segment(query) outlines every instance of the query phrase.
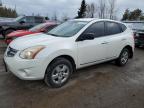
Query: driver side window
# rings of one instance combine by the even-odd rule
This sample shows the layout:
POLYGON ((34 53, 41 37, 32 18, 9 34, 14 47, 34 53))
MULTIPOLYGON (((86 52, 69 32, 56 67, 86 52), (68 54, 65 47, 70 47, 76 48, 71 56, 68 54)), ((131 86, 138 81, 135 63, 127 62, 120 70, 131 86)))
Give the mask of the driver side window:
POLYGON ((98 37, 104 36, 104 33, 105 29, 104 31, 105 25, 104 27, 104 22, 97 22, 93 24, 85 30, 83 34, 92 34, 90 33, 94 34, 95 38, 98 37))
POLYGON ((23 21, 26 22, 26 17, 25 17, 21 19, 20 18, 19 22, 23 21))

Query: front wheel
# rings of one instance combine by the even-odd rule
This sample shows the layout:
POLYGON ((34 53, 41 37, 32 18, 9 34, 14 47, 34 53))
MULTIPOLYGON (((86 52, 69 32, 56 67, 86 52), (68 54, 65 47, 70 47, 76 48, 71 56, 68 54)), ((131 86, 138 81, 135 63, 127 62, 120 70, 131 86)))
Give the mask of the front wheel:
POLYGON ((70 61, 64 58, 58 58, 54 60, 47 69, 46 72, 44 80, 47 85, 52 87, 54 88, 58 88, 64 86, 68 81, 73 71, 73 69, 72 65, 70 61))
POLYGON ((126 65, 129 59, 129 54, 130 56, 129 51, 127 48, 124 48, 121 53, 119 57, 116 61, 116 63, 118 66, 122 66, 126 65))

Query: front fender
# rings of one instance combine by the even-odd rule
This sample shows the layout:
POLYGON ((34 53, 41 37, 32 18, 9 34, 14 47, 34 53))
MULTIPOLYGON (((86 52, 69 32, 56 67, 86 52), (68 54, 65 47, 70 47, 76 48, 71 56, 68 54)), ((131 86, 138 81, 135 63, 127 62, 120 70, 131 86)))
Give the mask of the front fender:
POLYGON ((76 64, 78 64, 76 51, 69 50, 67 49, 62 49, 64 50, 59 50, 52 52, 48 51, 50 52, 44 51, 40 52, 36 57, 36 59, 44 59, 44 64, 48 65, 47 66, 56 58, 60 56, 66 55, 71 57, 71 59, 72 57, 75 62, 76 66, 79 66, 76 64))

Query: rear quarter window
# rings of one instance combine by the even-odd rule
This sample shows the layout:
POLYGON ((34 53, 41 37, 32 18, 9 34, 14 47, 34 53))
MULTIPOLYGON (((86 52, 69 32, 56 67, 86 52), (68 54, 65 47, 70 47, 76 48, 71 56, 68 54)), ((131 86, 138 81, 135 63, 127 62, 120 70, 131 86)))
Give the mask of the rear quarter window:
POLYGON ((119 23, 111 22, 107 22, 105 23, 106 29, 106 35, 113 35, 118 34, 122 32, 122 29, 119 23))
POLYGON ((45 20, 41 17, 35 17, 35 23, 43 23, 44 21, 45 20))
POLYGON ((127 28, 124 24, 120 24, 120 26, 122 30, 122 32, 126 31, 127 28))

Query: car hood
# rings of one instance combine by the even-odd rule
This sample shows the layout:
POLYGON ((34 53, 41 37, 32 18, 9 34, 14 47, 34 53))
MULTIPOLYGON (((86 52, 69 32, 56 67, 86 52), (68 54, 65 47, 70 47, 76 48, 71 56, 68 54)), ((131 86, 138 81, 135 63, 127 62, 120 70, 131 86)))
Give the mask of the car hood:
POLYGON ((7 37, 19 37, 32 34, 36 32, 32 32, 27 30, 17 30, 19 31, 15 31, 7 35, 7 37))
POLYGON ((37 34, 28 35, 23 37, 18 38, 11 42, 9 46, 17 50, 23 50, 30 47, 38 45, 43 45, 47 46, 54 42, 56 43, 62 40, 67 39, 62 37, 57 37, 41 33, 37 33, 37 34))
POLYGON ((0 21, 0 26, 4 26, 11 25, 16 22, 12 21, 0 21))

